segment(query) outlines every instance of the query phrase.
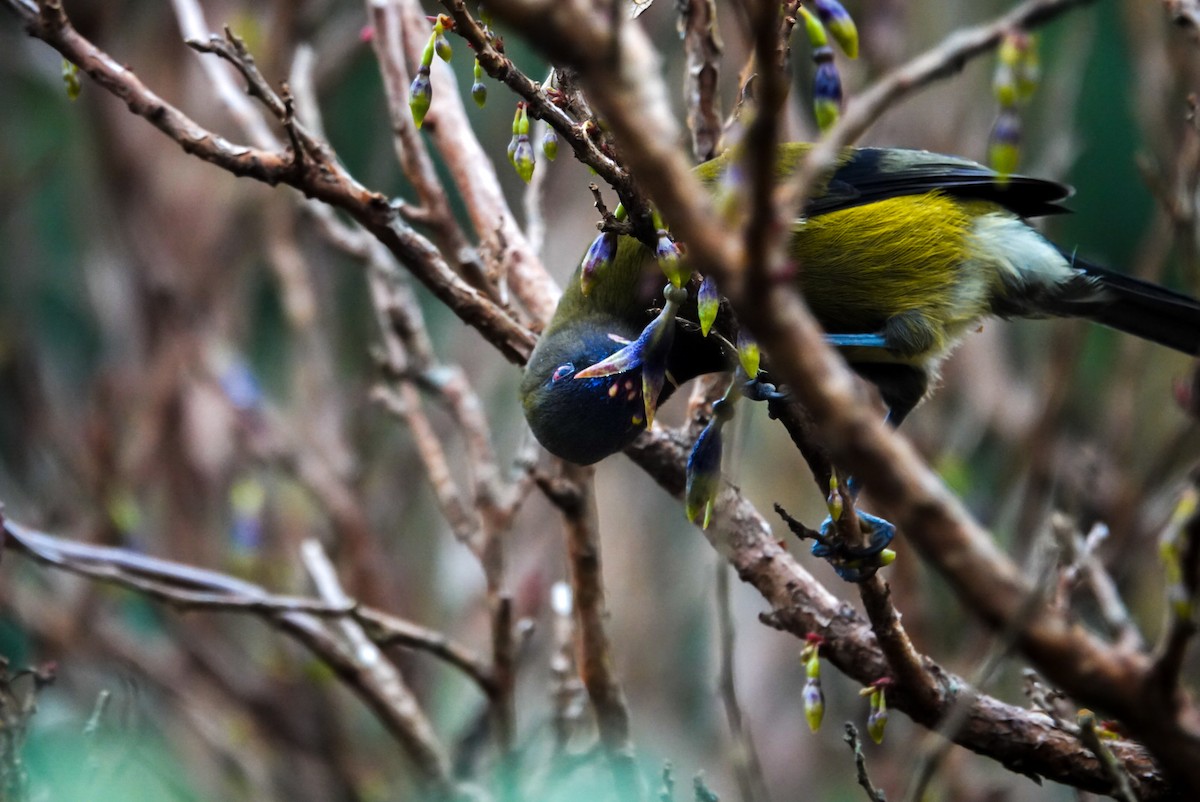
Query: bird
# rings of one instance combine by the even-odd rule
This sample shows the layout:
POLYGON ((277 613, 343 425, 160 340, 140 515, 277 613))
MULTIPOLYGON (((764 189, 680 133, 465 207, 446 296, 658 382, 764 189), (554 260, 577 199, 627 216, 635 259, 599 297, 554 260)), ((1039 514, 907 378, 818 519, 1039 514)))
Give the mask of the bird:
MULTIPOLYGON (((1184 294, 1095 265, 1056 245, 1028 223, 1031 218, 1061 213, 1072 189, 1058 182, 1019 175, 1004 175, 971 160, 922 150, 868 147, 843 149, 836 166, 791 226, 787 250, 798 266, 795 280, 809 308, 852 368, 877 387, 892 424, 898 426, 935 386, 940 365, 958 341, 986 318, 1081 317, 1194 356, 1200 353, 1200 302, 1184 294)), ((665 357, 667 378, 657 398, 645 399, 637 360, 616 371, 587 370, 640 341, 663 304, 663 272, 655 265, 655 251, 637 239, 621 235, 600 269, 580 263, 528 360, 519 391, 525 416, 537 440, 552 454, 577 464, 592 464, 626 447, 648 424, 648 414, 680 384, 705 373, 733 370, 736 361, 723 337, 704 337, 696 323, 695 291, 670 324, 675 330, 665 357)), ((782 181, 802 166, 812 144, 787 142, 777 150, 776 174, 782 181)), ((710 191, 719 192, 737 157, 729 152, 695 169, 710 191)))

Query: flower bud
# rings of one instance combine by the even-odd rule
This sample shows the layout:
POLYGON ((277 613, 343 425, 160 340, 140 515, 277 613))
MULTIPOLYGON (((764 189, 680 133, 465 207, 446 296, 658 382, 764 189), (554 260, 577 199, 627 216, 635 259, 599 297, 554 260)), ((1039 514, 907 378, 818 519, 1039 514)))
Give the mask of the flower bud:
POLYGON ((826 131, 836 123, 840 115, 843 99, 843 93, 840 75, 832 59, 832 55, 826 47, 825 52, 814 54, 817 64, 814 77, 813 94, 813 102, 815 118, 821 131, 826 131))
POLYGON ((410 95, 409 104, 415 125, 419 130, 430 107, 432 98, 432 88, 429 73, 429 67, 424 65, 418 68, 418 72, 411 85, 409 91, 410 95))
POLYGON ((699 322, 703 336, 707 337, 719 310, 719 298, 715 280, 710 276, 705 276, 699 288, 697 301, 699 322))
POLYGON ((581 290, 585 296, 589 295, 599 272, 611 263, 616 251, 617 240, 616 235, 611 232, 602 232, 593 241, 581 262, 580 271, 581 290))
POLYGON ((851 58, 856 58, 858 51, 858 34, 855 23, 850 15, 838 0, 815 0, 814 4, 818 15, 828 31, 845 54, 851 58))

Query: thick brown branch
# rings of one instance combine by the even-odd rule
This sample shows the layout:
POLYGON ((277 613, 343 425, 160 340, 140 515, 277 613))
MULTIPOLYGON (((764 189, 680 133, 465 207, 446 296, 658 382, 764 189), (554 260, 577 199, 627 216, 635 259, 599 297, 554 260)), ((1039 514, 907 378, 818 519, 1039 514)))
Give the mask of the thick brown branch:
MULTIPOLYGON (((705 534, 713 546, 730 561, 742 580, 754 586, 773 607, 763 618, 767 624, 801 638, 812 632, 824 636, 822 655, 841 671, 865 685, 889 673, 890 667, 869 624, 847 604, 834 596, 800 565, 774 536, 766 520, 735 490, 727 487, 718 505, 716 518, 705 534)), ((1014 770, 1102 793, 1110 788, 1108 777, 1098 762, 1082 752, 1075 736, 1060 729, 1045 715, 1011 705, 979 693, 971 701, 962 726, 951 736, 956 743, 996 760, 1014 770)), ((667 433, 657 431, 641 436, 626 452, 669 493, 681 498, 685 479, 683 466, 689 444, 667 433)), ((925 664, 929 676, 937 679, 937 696, 924 701, 899 683, 889 689, 888 704, 926 727, 935 728, 970 685, 932 661, 925 664)), ((1171 798, 1172 791, 1145 750, 1131 742, 1117 742, 1112 746, 1139 785, 1138 791, 1143 800, 1171 798)))

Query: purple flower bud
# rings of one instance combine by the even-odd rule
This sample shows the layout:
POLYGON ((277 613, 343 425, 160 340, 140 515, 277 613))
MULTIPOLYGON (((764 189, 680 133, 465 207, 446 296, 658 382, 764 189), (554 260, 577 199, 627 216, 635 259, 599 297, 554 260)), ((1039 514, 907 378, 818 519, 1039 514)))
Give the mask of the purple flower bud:
POLYGON ((838 0, 815 0, 814 4, 819 17, 835 40, 847 56, 851 58, 856 58, 858 51, 858 34, 855 23, 847 11, 838 0))
POLYGON ((481 81, 477 81, 471 85, 470 93, 478 107, 482 108, 485 106, 487 98, 487 86, 481 81))
POLYGON ((811 46, 816 49, 828 47, 828 37, 826 31, 822 22, 805 7, 801 5, 798 10, 805 24, 805 30, 811 46))
POLYGON ((449 42, 443 33, 437 32, 434 37, 434 48, 437 55, 445 62, 450 62, 453 51, 449 42))
POLYGON ((697 301, 699 322, 703 336, 707 337, 719 310, 720 299, 718 294, 715 280, 710 276, 705 276, 699 288, 697 301))
POLYGON ((823 693, 819 679, 808 679, 805 684, 802 693, 805 718, 812 732, 817 732, 822 722, 825 709, 823 693))
POLYGON ((580 275, 581 289, 585 296, 589 295, 599 272, 610 264, 615 253, 617 240, 616 235, 611 232, 602 232, 593 241, 580 264, 580 275))
POLYGON ((680 250, 671 236, 666 230, 660 228, 657 232, 657 241, 655 256, 660 268, 675 287, 682 287, 686 279, 682 269, 681 256, 680 250))
POLYGON ((826 49, 827 58, 821 58, 821 53, 814 54, 817 64, 814 80, 813 93, 814 112, 820 130, 825 131, 833 126, 840 115, 843 98, 842 86, 839 73, 830 55, 826 49))
POLYGON ((558 137, 556 133, 553 129, 547 129, 543 136, 541 144, 543 153, 549 161, 554 161, 558 152, 558 137))
POLYGON ((698 517, 704 512, 700 524, 703 529, 707 529, 711 521, 712 513, 719 487, 721 462, 723 446, 721 432, 724 422, 720 416, 714 416, 700 434, 689 456, 686 476, 685 511, 689 521, 696 522, 698 517))
POLYGON ((993 127, 989 140, 989 163, 1002 177, 1006 177, 1016 171, 1019 161, 1021 137, 1021 123, 1019 114, 1013 109, 1009 108, 1001 111, 993 127))
POLYGON ((867 729, 870 736, 876 744, 882 743, 889 715, 884 691, 882 687, 874 687, 870 695, 870 711, 867 722, 867 729))
POLYGON ((518 174, 525 183, 529 183, 532 177, 535 165, 534 150, 526 133, 517 136, 512 156, 512 162, 518 174))
POLYGON ((410 94, 409 103, 414 122, 418 130, 421 126, 431 104, 432 92, 428 66, 420 66, 409 90, 410 94))

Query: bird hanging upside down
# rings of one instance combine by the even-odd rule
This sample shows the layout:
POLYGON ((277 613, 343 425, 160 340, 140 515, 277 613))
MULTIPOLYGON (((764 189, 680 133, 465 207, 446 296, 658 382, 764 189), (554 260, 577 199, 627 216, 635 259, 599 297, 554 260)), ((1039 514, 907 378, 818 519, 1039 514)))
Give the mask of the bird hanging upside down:
MULTIPOLYGON (((1027 218, 1066 211, 1059 204, 1071 191, 1060 183, 1020 176, 1004 176, 969 160, 912 149, 848 149, 823 190, 816 192, 792 230, 789 250, 799 265, 798 279, 805 301, 850 365, 877 387, 897 426, 927 393, 941 363, 959 338, 986 317, 1083 317, 1192 355, 1200 354, 1200 303, 1188 296, 1092 265, 1057 247, 1025 222, 1027 218)), ((613 256, 584 289, 579 270, 569 281, 555 313, 531 356, 520 388, 524 410, 535 436, 553 455, 588 465, 624 448, 645 428, 649 412, 678 384, 703 373, 732 370, 736 361, 717 339, 703 337, 694 325, 695 297, 683 305, 665 361, 669 383, 646 405, 637 363, 620 372, 586 371, 639 339, 663 302, 654 251, 631 237, 620 237, 613 256)), ((778 170, 782 178, 798 169, 811 145, 795 142, 780 147, 778 170)), ((729 158, 721 157, 696 168, 710 188, 718 184, 729 158)))

